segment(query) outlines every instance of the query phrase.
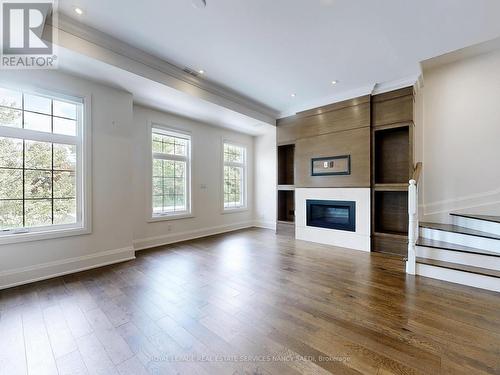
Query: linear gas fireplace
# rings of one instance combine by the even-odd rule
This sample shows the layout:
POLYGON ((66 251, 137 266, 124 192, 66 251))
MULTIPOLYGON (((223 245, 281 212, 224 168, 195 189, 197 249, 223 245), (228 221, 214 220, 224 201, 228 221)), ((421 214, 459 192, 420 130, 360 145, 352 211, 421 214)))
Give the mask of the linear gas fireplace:
POLYGON ((306 200, 306 218, 307 226, 334 229, 355 232, 356 230, 355 225, 356 219, 355 221, 356 202, 352 201, 320 200, 306 200))

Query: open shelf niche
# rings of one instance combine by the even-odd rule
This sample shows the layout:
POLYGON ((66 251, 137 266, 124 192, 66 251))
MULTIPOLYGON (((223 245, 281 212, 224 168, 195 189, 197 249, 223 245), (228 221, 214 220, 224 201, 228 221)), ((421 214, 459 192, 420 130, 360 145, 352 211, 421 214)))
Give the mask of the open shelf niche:
POLYGON ((277 149, 278 157, 278 166, 277 170, 278 178, 277 205, 277 221, 278 219, 277 231, 283 233, 294 233, 295 213, 295 194, 294 190, 295 176, 295 159, 294 161, 295 148, 295 144, 287 144, 285 145, 279 145, 277 149))
POLYGON ((374 203, 375 207, 374 211, 375 215, 374 226, 375 233, 383 233, 395 235, 406 236, 408 229, 408 211, 401 208, 404 207, 408 207, 408 195, 406 191, 375 191, 375 199, 374 203))
POLYGON ((403 89, 372 96, 372 250, 375 251, 405 256, 407 252, 408 218, 408 184, 413 168, 413 87, 403 89))
POLYGON ((410 177, 409 162, 409 149, 410 145, 409 138, 409 125, 400 126, 386 129, 374 130, 374 159, 375 185, 382 184, 394 184, 407 183, 410 177))
POLYGON ((293 190, 278 190, 278 221, 282 222, 295 223, 295 199, 293 190))
POLYGON ((294 157, 295 145, 291 144, 287 145, 278 146, 278 185, 294 185, 294 157))

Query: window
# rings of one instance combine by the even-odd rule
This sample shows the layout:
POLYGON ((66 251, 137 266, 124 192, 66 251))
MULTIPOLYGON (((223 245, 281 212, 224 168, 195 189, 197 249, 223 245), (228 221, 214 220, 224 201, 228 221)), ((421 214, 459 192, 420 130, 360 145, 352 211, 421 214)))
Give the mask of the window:
POLYGON ((191 138, 189 135, 154 126, 152 127, 152 153, 153 157, 152 174, 152 208, 153 218, 169 216, 186 215, 191 213, 190 191, 191 147, 191 138))
POLYGON ((224 197, 224 209, 229 210, 233 209, 246 208, 246 149, 247 148, 226 142, 224 142, 223 151, 224 169, 223 173, 224 197))
POLYGON ((85 190, 83 186, 83 133, 83 99, 78 99, 28 93, 0 88, 0 239, 16 235, 50 231, 84 228, 84 210, 85 190))

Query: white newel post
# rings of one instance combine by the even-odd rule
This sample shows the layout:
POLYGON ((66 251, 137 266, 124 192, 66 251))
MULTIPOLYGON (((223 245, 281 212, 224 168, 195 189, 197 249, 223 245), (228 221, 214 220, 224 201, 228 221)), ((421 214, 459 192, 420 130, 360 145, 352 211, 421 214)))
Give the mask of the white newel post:
POLYGON ((415 248, 416 242, 418 238, 418 191, 417 182, 413 179, 409 181, 408 200, 409 225, 408 228, 408 258, 406 264, 406 273, 414 275, 415 273, 416 261, 415 248))

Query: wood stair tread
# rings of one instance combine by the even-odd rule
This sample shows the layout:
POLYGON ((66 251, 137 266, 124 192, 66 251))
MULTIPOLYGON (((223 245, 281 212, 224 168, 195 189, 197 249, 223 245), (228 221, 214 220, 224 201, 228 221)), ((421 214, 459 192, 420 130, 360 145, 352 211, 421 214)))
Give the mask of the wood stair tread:
POLYGON ((416 245, 418 246, 434 248, 462 252, 490 256, 500 257, 500 253, 485 250, 471 247, 461 245, 447 242, 434 240, 423 237, 421 237, 417 240, 416 245))
POLYGON ((421 222, 420 225, 421 228, 425 228, 443 231, 480 237, 491 239, 500 240, 500 235, 492 233, 480 231, 459 226, 451 224, 434 223, 426 222, 421 222))
POLYGON ((429 265, 439 267, 460 271, 465 272, 487 276, 498 278, 500 278, 500 271, 493 270, 479 267, 465 265, 449 262, 417 257, 416 259, 416 263, 429 265))
POLYGON ((474 219, 492 222, 499 223, 500 223, 500 216, 486 215, 467 214, 457 213, 452 213, 449 215, 461 217, 474 219))

